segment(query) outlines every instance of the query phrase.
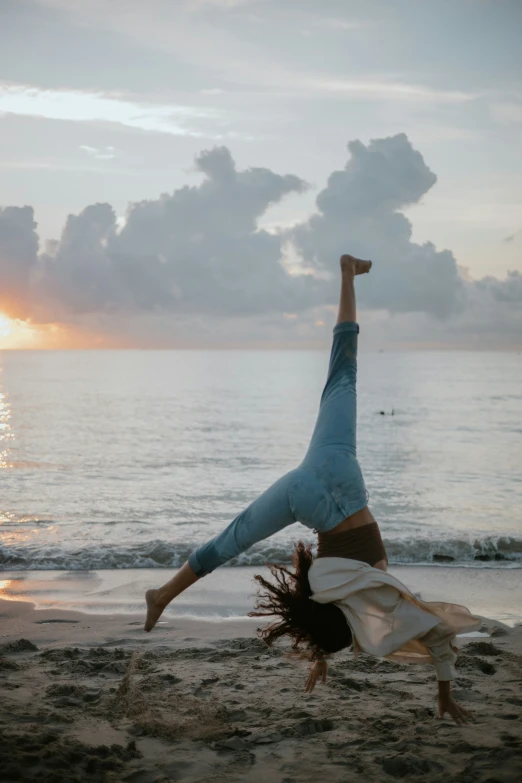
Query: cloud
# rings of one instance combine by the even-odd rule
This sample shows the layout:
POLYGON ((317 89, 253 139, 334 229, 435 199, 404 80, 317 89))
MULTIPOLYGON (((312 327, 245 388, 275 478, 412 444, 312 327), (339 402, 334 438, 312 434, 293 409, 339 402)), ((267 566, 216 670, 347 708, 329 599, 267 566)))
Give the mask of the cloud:
POLYGON ((522 123, 522 100, 515 100, 493 103, 492 103, 490 108, 493 119, 500 124, 509 125, 516 125, 522 123))
POLYGON ((419 202, 423 195, 436 183, 436 176, 426 165, 420 153, 414 150, 404 133, 393 137, 375 140, 366 146, 359 141, 350 142, 348 146, 351 156, 344 169, 331 173, 326 188, 317 195, 317 213, 306 222, 290 231, 288 235, 305 261, 314 267, 333 272, 340 254, 348 249, 354 255, 370 258, 378 264, 379 272, 361 290, 360 301, 363 306, 399 312, 424 311, 441 318, 463 309, 465 294, 455 259, 450 251, 437 251, 432 243, 420 245, 411 241, 412 225, 399 210, 419 202))
POLYGON ((103 160, 110 160, 115 158, 117 154, 116 148, 112 146, 108 146, 104 148, 95 148, 88 145, 82 144, 79 149, 96 159, 103 160))
POLYGON ((479 96, 475 93, 452 90, 441 90, 422 85, 382 80, 378 81, 370 78, 343 80, 335 78, 323 78, 309 78, 305 81, 301 81, 302 85, 314 90, 342 97, 348 95, 355 97, 371 100, 375 99, 393 101, 399 100, 404 101, 416 101, 434 103, 459 103, 473 100, 479 96))
POLYGON ((0 308, 5 310, 15 317, 26 315, 29 304, 29 294, 31 274, 36 267, 38 250, 38 239, 34 218, 33 209, 29 207, 18 207, 10 206, 0 210, 0 308))
POLYGON ((196 160, 196 169, 205 177, 199 186, 181 188, 170 195, 130 205, 124 226, 118 231, 116 215, 108 203, 91 205, 78 215, 69 217, 59 243, 40 260, 43 270, 39 284, 45 301, 52 301, 54 309, 61 306, 79 313, 117 310, 198 312, 233 315, 276 311, 296 305, 301 309, 314 303, 314 280, 293 280, 280 263, 281 238, 258 228, 258 220, 268 207, 290 193, 304 191, 307 183, 293 175, 281 176, 261 167, 238 171, 227 148, 222 147, 201 153, 196 160))
POLYGON ((225 9, 251 4, 254 2, 259 2, 259 0, 190 0, 185 4, 190 8, 198 9, 207 6, 214 6, 221 7, 225 9))
MULTIPOLYGON (((162 104, 175 99, 181 86, 189 81, 195 90, 205 89, 211 77, 216 87, 229 91, 267 91, 272 98, 311 99, 363 100, 373 102, 455 105, 468 103, 484 94, 467 88, 450 88, 455 79, 444 75, 434 83, 426 83, 430 70, 426 65, 422 74, 415 67, 394 64, 397 73, 390 75, 389 48, 379 44, 380 36, 387 33, 388 4, 384 3, 381 13, 362 19, 345 17, 347 9, 342 5, 330 9, 294 2, 280 4, 258 0, 178 0, 175 4, 158 0, 108 3, 103 0, 38 0, 42 17, 48 24, 48 15, 60 26, 58 35, 77 38, 87 65, 75 63, 74 73, 81 71, 81 84, 105 91, 144 96, 145 100, 162 104), (323 50, 312 51, 295 37, 299 29, 329 38, 323 50), (265 34, 252 36, 250 28, 252 20, 265 27, 265 34), (350 46, 344 46, 343 36, 350 35, 350 46), (349 74, 349 78, 339 78, 339 73, 349 74), (150 64, 157 61, 156 67, 151 71, 150 64), (252 15, 250 7, 260 12, 252 15), (370 32, 376 25, 376 34, 370 32)), ((34 83, 57 87, 66 83, 74 87, 80 77, 73 81, 66 63, 57 47, 34 75, 34 83)), ((8 63, 13 82, 23 82, 30 69, 11 56, 8 63)), ((410 35, 404 53, 418 45, 419 35, 410 35)), ((23 42, 31 39, 23 22, 18 34, 23 42)), ((125 112, 127 108, 105 106, 104 112, 125 112)), ((168 124, 161 114, 147 120, 168 124)), ((441 63, 440 50, 437 56, 438 73, 448 62, 441 63)))
POLYGON ((128 100, 121 97, 88 91, 39 89, 24 85, 0 84, 0 114, 7 113, 23 116, 42 117, 59 120, 72 120, 76 122, 93 122, 120 123, 128 127, 152 131, 159 131, 177 136, 220 138, 228 133, 223 133, 222 127, 226 120, 217 110, 211 108, 176 104, 161 104, 128 100))
MULTIPOLYGON (((219 147, 199 153, 194 166, 201 179, 198 185, 181 187, 170 194, 130 204, 123 225, 110 204, 96 203, 67 218, 61 237, 38 256, 38 237, 31 207, 0 209, 0 306, 9 315, 30 317, 39 323, 105 323, 114 337, 120 324, 128 338, 137 341, 138 324, 148 323, 157 345, 162 323, 177 321, 178 333, 207 335, 215 344, 268 339, 313 342, 331 319, 338 297, 338 258, 344 251, 375 260, 375 272, 358 283, 358 305, 370 311, 395 314, 402 342, 409 323, 415 343, 428 339, 435 342, 482 339, 492 345, 497 337, 507 344, 521 339, 522 274, 511 271, 505 281, 490 276, 479 281, 464 280, 451 251, 412 242, 412 226, 401 210, 418 203, 436 182, 436 177, 404 134, 369 142, 351 141, 348 146, 350 156, 343 170, 334 171, 316 198, 316 213, 292 228, 267 231, 259 227, 265 211, 289 194, 300 194, 309 186, 294 174, 280 175, 266 168, 238 169, 227 147, 219 147)), ((146 332, 138 344, 147 344, 146 332)))
POLYGON ((322 28, 327 30, 340 31, 344 32, 348 31, 359 30, 370 23, 366 20, 364 21, 356 19, 356 20, 345 19, 337 17, 323 17, 321 16, 314 19, 312 23, 314 27, 322 28))
POLYGON ((505 280, 500 280, 491 276, 488 276, 479 281, 476 281, 474 285, 477 291, 487 293, 496 301, 500 303, 514 303, 522 304, 522 274, 517 271, 509 271, 505 280))
POLYGON ((481 280, 466 282, 467 298, 467 308, 450 322, 451 330, 450 341, 457 341, 464 345, 479 349, 508 348, 522 349, 522 275, 517 271, 510 271, 504 280, 488 276, 481 280))

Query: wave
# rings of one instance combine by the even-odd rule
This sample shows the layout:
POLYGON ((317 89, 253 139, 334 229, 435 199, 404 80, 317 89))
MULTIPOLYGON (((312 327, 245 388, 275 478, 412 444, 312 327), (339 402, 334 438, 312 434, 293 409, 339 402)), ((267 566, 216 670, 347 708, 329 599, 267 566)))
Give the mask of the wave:
MULTIPOLYGON (((74 549, 64 546, 37 546, 32 545, 0 547, 0 570, 58 570, 77 571, 105 569, 158 568, 177 568, 184 562, 191 551, 197 547, 197 542, 184 544, 156 540, 129 546, 115 544, 93 545, 74 549)), ((384 539, 390 564, 470 566, 477 567, 501 567, 522 568, 522 539, 506 536, 490 536, 449 539, 424 539, 418 538, 384 539)), ((229 566, 261 565, 291 562, 292 545, 267 541, 257 545, 229 562, 229 566)))

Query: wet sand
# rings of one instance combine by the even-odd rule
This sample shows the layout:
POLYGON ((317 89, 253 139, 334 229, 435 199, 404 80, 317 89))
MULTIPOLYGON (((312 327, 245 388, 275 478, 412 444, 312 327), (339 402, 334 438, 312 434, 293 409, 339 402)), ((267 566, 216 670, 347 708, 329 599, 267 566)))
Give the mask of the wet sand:
POLYGON ((508 783, 522 780, 522 626, 510 628, 498 621, 484 621, 483 637, 463 638, 454 695, 475 714, 475 722, 463 727, 435 718, 436 681, 430 667, 401 666, 362 655, 356 662, 350 652, 338 654, 332 662, 328 682, 307 696, 303 691, 308 663, 291 657, 284 647, 269 651, 255 636, 256 621, 241 619, 199 620, 169 617, 149 635, 142 631, 143 614, 94 615, 56 609, 36 610, 31 602, 0 601, 0 766, 2 783, 13 781, 72 783, 79 781, 131 781, 141 783, 245 781, 279 783, 411 780, 439 783, 508 783))
MULTIPOLYGON (((142 612, 144 592, 151 587, 158 586, 175 573, 175 569, 101 569, 86 571, 2 571, 0 575, 0 598, 33 602, 38 609, 70 609, 91 614, 124 614, 142 612)), ((522 620, 522 568, 486 568, 435 566, 405 566, 391 565, 389 571, 413 592, 421 595, 424 600, 436 600, 462 603, 473 613, 490 617, 512 626, 522 620)), ((164 617, 170 620, 182 617, 226 619, 247 616, 254 603, 255 585, 254 574, 260 573, 269 578, 269 571, 264 566, 220 568, 195 584, 168 607, 164 617)))

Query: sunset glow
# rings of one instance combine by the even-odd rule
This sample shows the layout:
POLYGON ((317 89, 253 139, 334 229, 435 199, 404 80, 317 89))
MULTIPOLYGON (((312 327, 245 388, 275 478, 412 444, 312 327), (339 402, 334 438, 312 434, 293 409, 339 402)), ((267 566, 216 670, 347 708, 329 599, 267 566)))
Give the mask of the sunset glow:
POLYGON ((92 349, 125 348, 133 347, 131 341, 119 335, 108 335, 90 326, 81 326, 62 323, 44 323, 36 324, 28 320, 23 320, 9 317, 0 311, 0 350, 20 350, 24 349, 39 350, 73 350, 92 349))
POLYGON ((37 329, 28 322, 17 319, 12 319, 0 312, 0 349, 12 349, 38 347, 34 344, 37 334, 37 329))
POLYGON ((5 337, 9 336, 11 329, 11 323, 10 319, 9 319, 4 316, 0 314, 0 336, 5 337))

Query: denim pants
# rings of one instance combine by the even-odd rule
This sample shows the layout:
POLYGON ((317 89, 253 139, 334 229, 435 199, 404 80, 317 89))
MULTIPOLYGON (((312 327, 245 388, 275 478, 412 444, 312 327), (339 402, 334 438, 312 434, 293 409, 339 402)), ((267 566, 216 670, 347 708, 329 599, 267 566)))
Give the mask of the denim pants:
POLYGON ((317 532, 326 532, 337 526, 342 520, 367 506, 367 495, 360 467, 356 458, 356 391, 358 324, 354 322, 343 322, 335 326, 327 381, 321 398, 319 414, 308 451, 302 463, 279 479, 233 520, 225 530, 190 554, 188 563, 196 575, 203 576, 260 541, 298 521, 317 532))

